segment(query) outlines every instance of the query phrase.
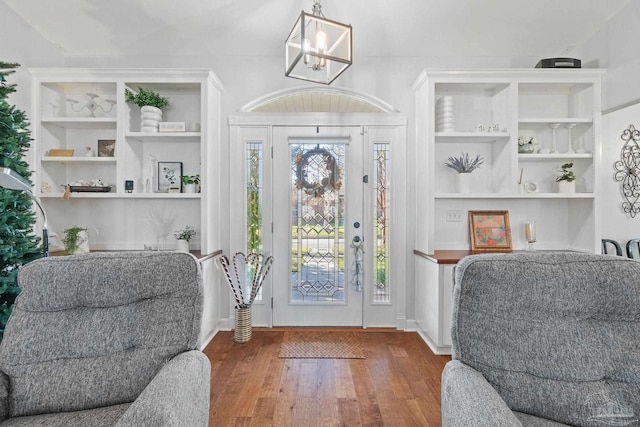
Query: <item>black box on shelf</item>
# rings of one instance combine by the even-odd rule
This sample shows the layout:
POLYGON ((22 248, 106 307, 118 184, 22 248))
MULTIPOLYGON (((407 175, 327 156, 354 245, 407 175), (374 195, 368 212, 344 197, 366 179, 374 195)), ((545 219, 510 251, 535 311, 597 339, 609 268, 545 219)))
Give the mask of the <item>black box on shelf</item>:
POLYGON ((536 64, 535 68, 581 68, 581 60, 573 58, 548 58, 546 59, 542 59, 536 64))

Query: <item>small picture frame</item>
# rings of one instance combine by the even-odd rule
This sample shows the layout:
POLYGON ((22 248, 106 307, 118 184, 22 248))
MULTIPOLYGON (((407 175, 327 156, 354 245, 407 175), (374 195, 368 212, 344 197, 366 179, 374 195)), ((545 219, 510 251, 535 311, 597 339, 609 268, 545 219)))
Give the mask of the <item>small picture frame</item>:
POLYGON ((508 211, 502 210, 498 211, 469 211, 469 221, 471 245, 472 252, 511 252, 512 248, 511 231, 508 211))
POLYGON ((115 151, 115 146, 116 140, 106 140, 98 139, 98 157, 114 157, 115 151))
POLYGON ((173 193, 180 193, 181 191, 182 162, 158 162, 158 192, 173 193))

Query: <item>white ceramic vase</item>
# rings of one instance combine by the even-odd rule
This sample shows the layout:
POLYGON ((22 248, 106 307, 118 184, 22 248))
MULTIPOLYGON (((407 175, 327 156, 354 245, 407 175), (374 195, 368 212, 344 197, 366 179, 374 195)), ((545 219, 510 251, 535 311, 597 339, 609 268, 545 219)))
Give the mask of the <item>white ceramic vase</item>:
POLYGON ((180 239, 179 239, 177 240, 176 241, 176 251, 179 252, 189 252, 189 241, 180 239))
POLYGON ((142 106, 141 109, 141 132, 145 132, 152 133, 158 132, 159 126, 159 122, 162 121, 162 110, 156 107, 150 106, 142 106))
POLYGON ((195 184, 185 184, 184 187, 184 193, 196 193, 197 191, 197 185, 195 184))
POLYGON ((575 193, 575 181, 567 182, 569 181, 558 181, 559 193, 570 194, 575 193))
POLYGON ((72 253, 77 254, 88 253, 90 252, 89 241, 88 231, 87 230, 83 230, 78 232, 77 237, 77 246, 74 252, 72 253))
POLYGON ((456 191, 459 193, 470 193, 471 184, 472 178, 471 173, 456 173, 456 191))

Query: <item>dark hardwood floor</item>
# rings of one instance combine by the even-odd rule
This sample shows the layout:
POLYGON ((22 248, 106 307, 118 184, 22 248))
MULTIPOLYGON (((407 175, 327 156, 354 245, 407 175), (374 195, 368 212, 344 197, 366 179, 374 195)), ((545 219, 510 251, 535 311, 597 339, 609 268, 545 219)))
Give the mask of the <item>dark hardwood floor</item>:
MULTIPOLYGON (((233 332, 219 332, 204 351, 212 364, 210 423, 211 427, 228 426, 436 426, 441 425, 440 410, 440 376, 445 363, 450 360, 450 356, 435 356, 416 333, 382 329, 360 330, 367 354, 367 359, 279 359, 278 353, 286 328, 265 329, 254 328, 252 339, 246 344, 233 343, 233 332)), ((335 329, 336 334, 345 329, 335 329)))

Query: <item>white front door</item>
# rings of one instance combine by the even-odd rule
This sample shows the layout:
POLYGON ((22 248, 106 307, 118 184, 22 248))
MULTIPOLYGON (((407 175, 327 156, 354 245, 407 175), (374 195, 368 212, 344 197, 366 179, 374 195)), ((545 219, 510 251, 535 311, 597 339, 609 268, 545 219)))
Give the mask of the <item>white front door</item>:
POLYGON ((273 256, 273 326, 363 326, 364 260, 359 250, 373 228, 364 224, 363 139, 359 127, 275 127, 273 133, 273 256))

